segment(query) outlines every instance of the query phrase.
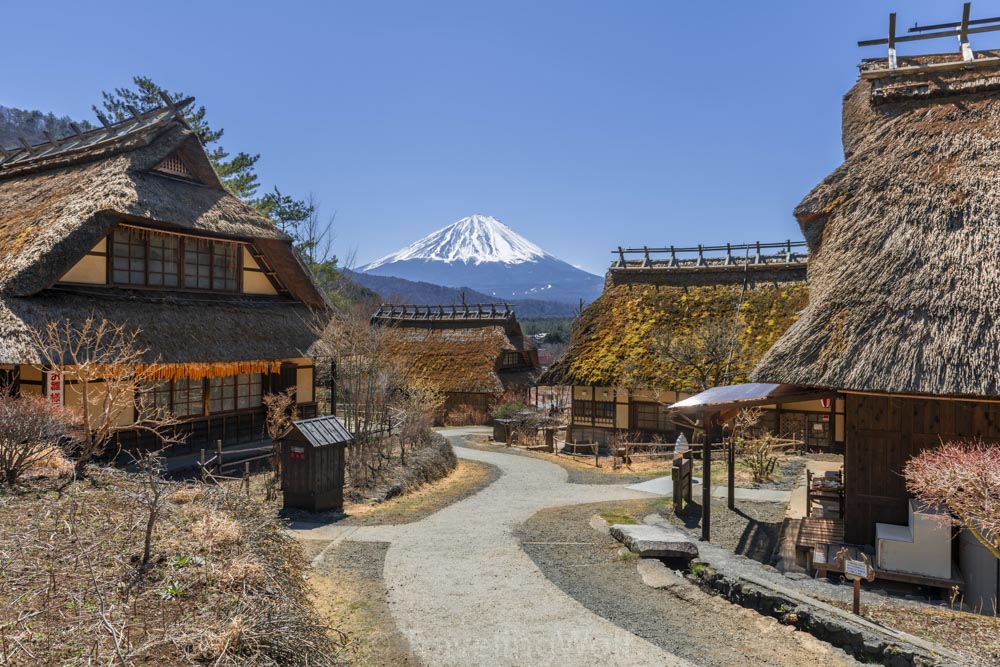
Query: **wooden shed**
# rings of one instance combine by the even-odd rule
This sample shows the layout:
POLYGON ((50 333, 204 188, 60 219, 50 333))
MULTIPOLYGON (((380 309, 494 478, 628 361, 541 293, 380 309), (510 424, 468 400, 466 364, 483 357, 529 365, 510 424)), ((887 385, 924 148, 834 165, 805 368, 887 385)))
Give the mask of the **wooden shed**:
POLYGON ((324 416, 295 422, 278 440, 282 464, 281 471, 284 508, 304 509, 311 512, 338 511, 343 509, 343 490, 345 474, 345 449, 353 440, 353 436, 335 416, 324 416))

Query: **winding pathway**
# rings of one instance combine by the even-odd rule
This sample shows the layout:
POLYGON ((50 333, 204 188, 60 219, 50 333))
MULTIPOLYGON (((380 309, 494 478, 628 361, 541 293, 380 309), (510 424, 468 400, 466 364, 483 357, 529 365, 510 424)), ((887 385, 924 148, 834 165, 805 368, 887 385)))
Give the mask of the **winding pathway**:
MULTIPOLYGON (((557 506, 652 497, 645 493, 611 485, 584 485, 567 483, 567 472, 560 466, 537 459, 456 447, 459 457, 490 463, 503 471, 501 478, 479 493, 418 522, 409 525, 360 528, 343 537, 350 540, 390 542, 383 573, 392 615, 419 660, 426 665, 686 665, 690 664, 589 611, 550 582, 523 551, 512 531, 541 509, 557 506)), ((451 429, 442 433, 457 445, 473 430, 451 429)))

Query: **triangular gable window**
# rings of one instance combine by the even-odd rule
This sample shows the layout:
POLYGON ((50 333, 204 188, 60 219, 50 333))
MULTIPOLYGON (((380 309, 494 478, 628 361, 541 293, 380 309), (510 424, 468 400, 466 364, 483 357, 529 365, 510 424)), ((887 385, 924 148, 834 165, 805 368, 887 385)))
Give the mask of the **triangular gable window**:
POLYGON ((164 159, 160 164, 155 167, 154 171, 176 177, 192 180, 198 180, 180 157, 175 153, 164 159))

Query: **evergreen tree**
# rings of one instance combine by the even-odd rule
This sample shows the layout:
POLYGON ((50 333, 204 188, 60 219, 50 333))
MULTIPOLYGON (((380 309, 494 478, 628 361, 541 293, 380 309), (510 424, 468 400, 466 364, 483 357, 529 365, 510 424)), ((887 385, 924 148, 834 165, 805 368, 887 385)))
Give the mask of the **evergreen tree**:
MULTIPOLYGON (((241 152, 232 156, 218 143, 224 133, 223 128, 213 129, 206 120, 206 108, 201 106, 187 108, 184 112, 184 119, 198 135, 212 163, 223 182, 232 194, 249 203, 255 204, 254 197, 259 186, 255 166, 260 156, 241 152)), ((175 102, 184 99, 185 95, 179 92, 171 93, 159 86, 150 78, 136 75, 133 79, 134 88, 117 88, 112 92, 102 92, 103 108, 116 121, 122 121, 132 116, 127 106, 133 106, 141 113, 162 105, 161 92, 166 93, 175 102)), ((95 104, 94 112, 101 113, 95 104)))
POLYGON ((307 221, 314 212, 315 206, 302 200, 296 200, 289 196, 282 194, 276 185, 273 190, 254 202, 259 211, 272 220, 277 227, 297 241, 299 241, 299 229, 302 224, 307 221))

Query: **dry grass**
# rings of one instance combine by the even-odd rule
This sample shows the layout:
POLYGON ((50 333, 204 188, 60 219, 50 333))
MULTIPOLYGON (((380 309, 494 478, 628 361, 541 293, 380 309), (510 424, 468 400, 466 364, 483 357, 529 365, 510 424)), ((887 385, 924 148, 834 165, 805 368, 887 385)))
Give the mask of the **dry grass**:
POLYGON ((73 465, 59 448, 51 447, 42 452, 39 456, 25 472, 24 481, 46 479, 65 479, 73 475, 73 465))
MULTIPOLYGON (((981 615, 942 607, 890 604, 866 605, 862 607, 862 615, 869 620, 960 651, 983 665, 1000 665, 1000 618, 992 615, 981 615)), ((850 602, 826 601, 831 604, 847 610, 851 608, 850 602)))
POLYGON ((197 499, 201 492, 200 488, 196 486, 188 486, 179 489, 171 494, 168 498, 169 501, 177 504, 183 504, 190 503, 197 499))
POLYGON ((174 493, 180 502, 168 503, 156 530, 151 564, 140 569, 145 518, 136 477, 119 471, 94 470, 90 480, 62 482, 40 482, 23 492, 0 497, 0 665, 39 664, 215 664, 219 665, 336 664, 339 649, 310 610, 301 576, 305 566, 299 545, 285 536, 273 510, 219 487, 200 487, 196 493, 181 486, 174 493))
POLYGON ((344 509, 350 523, 356 521, 368 524, 388 524, 397 525, 417 521, 430 515, 461 498, 472 494, 484 487, 495 478, 493 468, 483 463, 460 459, 455 469, 445 477, 406 494, 386 501, 375 503, 346 503, 344 509))

